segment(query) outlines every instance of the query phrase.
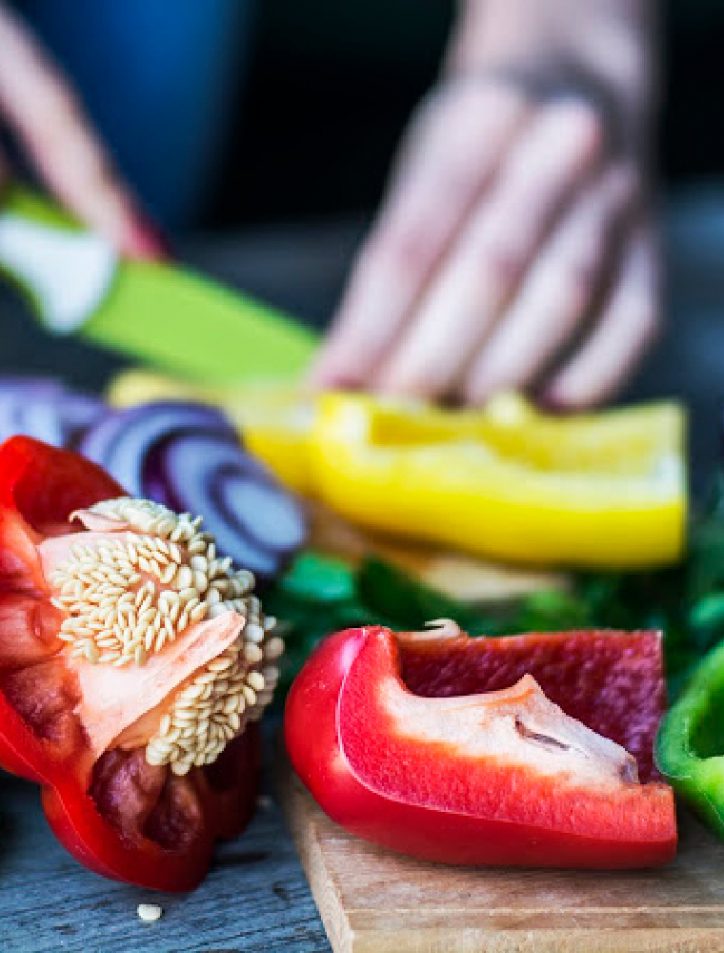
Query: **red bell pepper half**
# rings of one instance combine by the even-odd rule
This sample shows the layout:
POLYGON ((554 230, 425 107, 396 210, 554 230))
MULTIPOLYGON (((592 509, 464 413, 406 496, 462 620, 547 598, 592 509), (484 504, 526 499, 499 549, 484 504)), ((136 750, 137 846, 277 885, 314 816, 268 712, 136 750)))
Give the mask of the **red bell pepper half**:
POLYGON ((447 637, 428 633, 395 634, 383 627, 344 630, 322 642, 292 685, 285 712, 285 741, 294 769, 329 816, 352 833, 393 850, 432 861, 466 864, 596 868, 639 868, 663 864, 673 857, 677 843, 672 790, 652 775, 652 746, 664 703, 660 635, 653 632, 578 632, 472 639, 454 632, 447 637))
POLYGON ((111 747, 100 753, 92 749, 89 732, 94 725, 81 717, 79 665, 69 665, 66 643, 58 638, 62 612, 54 603, 38 552, 43 542, 74 531, 68 521, 70 512, 123 494, 121 488, 100 468, 78 456, 23 437, 14 437, 0 446, 0 766, 42 785, 42 806, 57 837, 76 859, 100 874, 146 887, 170 891, 190 890, 206 875, 216 838, 235 836, 247 824, 255 804, 259 764, 258 734, 254 724, 229 743, 214 763, 192 768, 181 777, 169 770, 168 764, 149 764, 141 747, 111 747))

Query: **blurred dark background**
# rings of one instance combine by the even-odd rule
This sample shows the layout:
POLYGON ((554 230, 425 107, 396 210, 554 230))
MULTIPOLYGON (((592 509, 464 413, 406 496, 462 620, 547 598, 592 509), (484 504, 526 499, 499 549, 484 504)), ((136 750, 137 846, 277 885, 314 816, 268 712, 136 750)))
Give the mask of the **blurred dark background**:
MULTIPOLYGON (((258 11, 255 40, 246 93, 224 175, 223 201, 211 206, 217 219, 300 216, 369 209, 378 200, 395 143, 414 105, 434 81, 456 5, 444 0, 370 0, 342 3, 331 0, 265 0, 258 11)), ((669 0, 662 4, 665 65, 660 128, 660 165, 666 182, 724 174, 724 127, 717 95, 723 77, 724 5, 720 0, 669 0)))
POLYGON ((445 0, 361 0, 341 3, 336 0, 263 0, 257 10, 256 33, 248 80, 223 177, 223 200, 212 207, 216 216, 228 221, 230 217, 256 220, 278 216, 302 217, 367 210, 377 203, 395 147, 410 112, 435 79, 454 13, 454 4, 445 0))
MULTIPOLYGON (((116 4, 94 0, 16 0, 18 5, 79 85, 94 119, 115 150, 118 162, 157 217, 170 227, 221 226, 366 213, 377 203, 396 142, 413 107, 434 81, 456 6, 451 0, 208 0, 126 0, 116 4)), ((719 0, 670 0, 662 4, 665 59, 660 165, 668 183, 724 172, 724 128, 717 105, 724 36, 724 4, 719 0)))
MULTIPOLYGON (((321 328, 328 321, 343 286, 352 256, 378 201, 397 140, 412 109, 434 80, 455 8, 448 0, 177 0, 15 0, 81 89, 92 117, 113 147, 119 164, 159 220, 169 226, 179 256, 210 274, 260 297, 321 328)), ((720 0, 672 0, 662 5, 665 62, 659 157, 664 186, 663 233, 668 265, 667 327, 656 352, 624 395, 625 400, 673 394, 686 400, 692 411, 691 442, 695 485, 700 487, 718 455, 719 419, 724 393, 721 356, 724 352, 724 131, 717 99, 723 66, 724 2, 720 0)), ((44 336, 9 289, 1 288, 0 370, 61 374, 76 385, 98 389, 122 361, 111 353, 93 352, 77 341, 44 336)))

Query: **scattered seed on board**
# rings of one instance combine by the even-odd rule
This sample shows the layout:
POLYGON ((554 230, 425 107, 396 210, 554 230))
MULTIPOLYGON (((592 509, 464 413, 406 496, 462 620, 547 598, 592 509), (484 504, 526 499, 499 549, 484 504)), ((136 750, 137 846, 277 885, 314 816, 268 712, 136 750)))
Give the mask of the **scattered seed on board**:
POLYGON ((163 914, 163 909, 159 904, 145 903, 139 903, 137 907, 137 915, 140 920, 144 922, 154 922, 159 920, 163 914))
POLYGON ((95 545, 75 544, 68 559, 55 570, 50 580, 54 587, 53 604, 65 613, 60 635, 72 657, 81 657, 90 664, 143 665, 192 624, 233 611, 240 616, 239 632, 234 642, 175 691, 146 746, 146 760, 153 765, 168 764, 173 774, 184 775, 195 766, 213 763, 231 740, 243 732, 248 721, 257 721, 270 701, 279 676, 274 663, 284 649, 283 639, 271 634, 277 620, 264 616, 259 599, 253 594, 254 576, 248 570, 235 569, 230 558, 217 558, 214 537, 200 529, 202 519, 176 513, 159 504, 125 497, 96 503, 89 511, 118 522, 117 537, 95 545))

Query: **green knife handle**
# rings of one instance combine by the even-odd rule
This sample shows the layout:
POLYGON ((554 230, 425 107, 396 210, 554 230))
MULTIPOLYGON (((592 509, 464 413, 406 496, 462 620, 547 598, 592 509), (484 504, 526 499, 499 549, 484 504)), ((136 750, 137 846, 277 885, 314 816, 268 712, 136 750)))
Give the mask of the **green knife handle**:
POLYGON ((59 333, 71 333, 81 328, 106 295, 116 272, 118 257, 105 240, 80 226, 54 203, 21 186, 13 185, 6 194, 0 212, 0 271, 16 285, 25 296, 32 310, 48 328, 59 333))
POLYGON ((106 240, 77 224, 70 216, 48 200, 22 187, 13 186, 0 209, 0 269, 20 287, 43 324, 55 333, 81 333, 85 339, 176 374, 210 382, 254 376, 298 376, 308 364, 319 340, 316 334, 279 312, 247 295, 206 279, 189 269, 162 262, 136 261, 119 257, 106 240))
POLYGON ((32 311, 51 330, 64 334, 78 331, 93 313, 108 292, 116 271, 118 257, 106 240, 80 226, 56 204, 19 185, 13 185, 6 195, 0 213, 0 271, 16 285, 28 302, 32 311))
POLYGON ((72 215, 64 210, 56 203, 35 191, 17 183, 12 183, 2 194, 2 211, 23 217, 28 220, 54 228, 66 229, 70 231, 81 231, 82 227, 72 215))

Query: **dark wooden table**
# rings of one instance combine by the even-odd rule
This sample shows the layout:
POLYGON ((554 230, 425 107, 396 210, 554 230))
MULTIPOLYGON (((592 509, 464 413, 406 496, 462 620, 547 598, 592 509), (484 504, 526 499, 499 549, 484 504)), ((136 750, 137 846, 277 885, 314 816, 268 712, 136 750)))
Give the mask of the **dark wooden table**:
MULTIPOLYGON (((254 953, 308 953, 330 949, 277 806, 266 798, 248 832, 240 840, 220 847, 212 873, 202 887, 187 897, 166 897, 106 881, 80 868, 57 844, 44 822, 36 788, 6 775, 0 778, 0 953, 54 953, 59 950, 92 953, 147 951, 158 953, 254 953), (150 925, 139 921, 135 906, 142 901, 161 902, 164 918, 150 925)), ((696 485, 701 488, 719 452, 719 419, 724 387, 724 188, 677 197, 667 212, 670 324, 657 353, 631 390, 634 397, 675 395, 687 400, 692 410, 692 452, 696 485)), ((194 238, 180 250, 191 262, 229 281, 254 292, 320 326, 331 311, 361 227, 357 222, 261 229, 248 234, 194 238)), ((0 371, 57 373, 80 385, 99 387, 120 361, 68 341, 49 341, 29 320, 10 292, 0 291, 0 371)))
POLYGON ((200 888, 188 895, 164 895, 108 881, 81 868, 56 841, 44 821, 37 787, 4 774, 0 780, 0 950, 4 953, 146 953, 272 953, 276 951, 316 953, 330 948, 275 800, 263 794, 255 819, 243 837, 219 847, 212 871, 200 888), (139 902, 159 903, 164 911, 162 919, 148 924, 138 919, 136 911, 139 902))

